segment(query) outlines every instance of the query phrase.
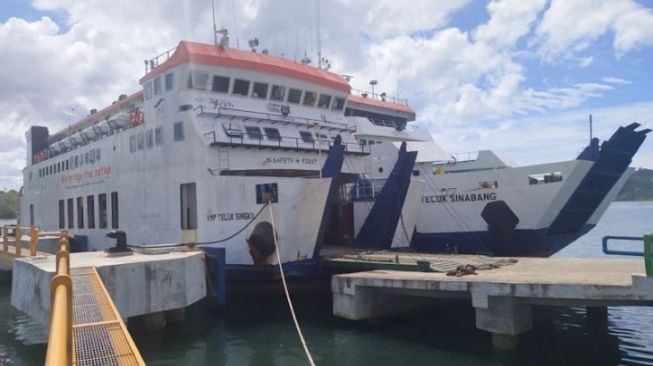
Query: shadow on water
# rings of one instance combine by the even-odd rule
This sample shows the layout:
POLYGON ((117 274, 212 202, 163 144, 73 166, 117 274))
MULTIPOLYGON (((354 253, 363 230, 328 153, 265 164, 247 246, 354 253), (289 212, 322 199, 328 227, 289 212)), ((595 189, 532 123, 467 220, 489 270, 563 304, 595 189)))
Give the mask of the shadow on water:
MULTIPOLYGON (((534 309, 539 326, 522 336, 519 350, 514 352, 495 352, 491 346, 491 335, 475 328, 474 310, 467 301, 442 304, 430 309, 382 319, 374 322, 352 322, 334 318, 331 314, 331 298, 328 290, 320 292, 293 292, 297 313, 310 349, 318 365, 508 365, 653 365, 653 308, 609 308, 607 330, 588 326, 584 308, 551 308, 548 315, 539 308, 534 309)), ((219 307, 206 300, 192 306, 184 323, 170 326, 159 333, 147 333, 130 324, 130 330, 148 365, 307 365, 282 292, 256 296, 231 296, 229 306, 219 307)), ((44 340, 45 328, 28 319, 9 304, 10 283, 0 281, 0 365, 42 365, 45 355, 45 345, 36 343, 44 340)), ((649 222, 653 214, 653 204, 616 203, 611 206, 597 227, 556 256, 601 257, 600 238, 604 235, 639 235, 652 229, 649 222)))
MULTIPOLYGON (((309 347, 318 365, 399 365, 403 363, 414 365, 613 365, 629 360, 620 348, 619 338, 607 330, 590 332, 586 326, 585 309, 552 309, 550 326, 542 325, 523 335, 519 351, 512 352, 497 352, 492 349, 490 334, 476 329, 474 322, 474 309, 466 302, 451 302, 410 314, 390 317, 376 321, 352 322, 334 318, 331 314, 329 293, 296 295, 295 305, 309 347)), ((166 330, 158 337, 135 331, 134 336, 149 365, 191 364, 196 365, 303 365, 307 364, 284 299, 280 294, 233 299, 227 307, 211 306, 208 302, 193 308, 186 323, 166 330)))
POLYGON ((12 307, 10 303, 11 284, 8 276, 4 276, 0 282, 0 365, 42 365, 45 357, 45 342, 47 338, 47 331, 45 327, 31 319, 12 307))

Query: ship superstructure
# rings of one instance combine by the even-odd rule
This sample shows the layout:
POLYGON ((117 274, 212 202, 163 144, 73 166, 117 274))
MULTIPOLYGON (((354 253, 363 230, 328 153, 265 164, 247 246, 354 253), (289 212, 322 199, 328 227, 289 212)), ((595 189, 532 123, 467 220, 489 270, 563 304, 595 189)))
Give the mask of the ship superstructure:
POLYGON ((319 253, 333 180, 356 178, 370 149, 360 146, 354 138, 355 126, 345 123, 344 110, 350 87, 344 77, 302 64, 271 56, 213 45, 182 41, 176 48, 147 62, 146 75, 140 80, 142 90, 130 96, 121 96, 111 105, 52 135, 46 127, 32 127, 26 135, 28 146, 20 222, 48 229, 67 229, 81 247, 91 250, 101 250, 113 245, 106 235, 111 230, 124 230, 130 244, 207 242, 226 247, 228 265, 241 268, 273 266, 276 262, 274 236, 278 236, 282 261, 287 265, 313 263, 319 253), (323 165, 333 150, 347 156, 347 166, 331 164, 330 171, 323 165), (273 211, 263 208, 268 202, 273 211))
POLYGON ((574 160, 518 167, 489 149, 468 153, 445 153, 425 128, 408 123, 415 119, 415 114, 404 101, 389 100, 383 95, 365 93, 361 96, 349 96, 348 107, 358 106, 355 111, 347 111, 349 121, 356 125, 356 136, 360 145, 370 147, 371 151, 367 185, 386 179, 401 144, 406 142, 408 151, 418 152, 412 178, 424 180, 425 186, 418 208, 416 229, 410 245, 418 251, 477 253, 490 253, 497 255, 550 256, 593 228, 633 171, 627 167, 650 131, 646 129, 636 131, 640 124, 635 123, 619 128, 611 138, 599 145, 598 139, 594 138, 581 154, 574 160))

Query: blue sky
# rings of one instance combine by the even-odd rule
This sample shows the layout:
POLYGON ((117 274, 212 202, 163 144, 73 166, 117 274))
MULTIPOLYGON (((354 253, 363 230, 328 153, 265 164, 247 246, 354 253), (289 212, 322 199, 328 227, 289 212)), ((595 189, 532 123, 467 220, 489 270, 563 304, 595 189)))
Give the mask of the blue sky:
MULTIPOLYGON (((587 115, 593 113, 597 137, 606 138, 619 126, 636 120, 648 127, 653 126, 653 72, 653 2, 629 0, 510 0, 479 1, 465 0, 412 0, 409 5, 395 0, 320 0, 323 51, 333 66, 332 71, 353 76, 352 87, 366 89, 370 79, 378 80, 377 90, 407 98, 417 113, 417 123, 427 127, 444 150, 450 152, 492 149, 508 155, 520 165, 564 160, 574 157, 587 141, 587 115)), ((109 105, 118 95, 139 90, 138 79, 143 73, 142 61, 174 46, 181 39, 211 42, 210 2, 191 0, 35 0, 31 1, 5 0, 0 8, 0 127, 0 137, 6 142, 0 149, 0 170, 0 187, 20 187, 24 156, 24 131, 32 124, 45 124, 54 132, 70 122, 66 112, 76 107, 80 118, 91 109, 109 105)), ((217 25, 229 28, 232 41, 239 38, 243 47, 254 36, 273 54, 292 58, 305 52, 316 59, 313 2, 301 0, 240 0, 216 2, 217 25)), ((653 143, 646 141, 632 165, 653 168, 653 143)))

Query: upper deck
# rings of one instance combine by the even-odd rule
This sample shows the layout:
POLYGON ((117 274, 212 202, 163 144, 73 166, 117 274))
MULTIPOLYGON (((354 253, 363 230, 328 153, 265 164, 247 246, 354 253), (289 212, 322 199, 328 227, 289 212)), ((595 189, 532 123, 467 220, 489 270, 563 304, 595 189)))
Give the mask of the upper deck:
MULTIPOLYGON (((255 132, 251 127, 253 123, 272 130, 281 125, 285 126, 281 132, 281 144, 286 139, 295 144, 312 144, 313 140, 332 139, 340 133, 344 144, 356 144, 355 124, 349 117, 365 117, 374 124, 403 128, 408 120, 414 119, 415 114, 406 101, 375 94, 353 91, 345 77, 310 65, 260 53, 201 43, 182 41, 177 46, 146 62, 146 73, 140 80, 143 89, 129 96, 123 96, 111 105, 52 135, 40 136, 40 143, 35 144, 33 136, 29 136, 28 163, 37 163, 118 132, 144 124, 166 124, 175 122, 184 111, 196 111, 198 133, 206 135, 211 130, 211 142, 218 142, 216 136, 224 132, 224 140, 234 144, 233 130, 224 131, 224 123, 255 132)), ((267 135, 256 141, 256 145, 279 145, 279 136, 267 135)), ((351 151, 362 151, 353 147, 351 151)))

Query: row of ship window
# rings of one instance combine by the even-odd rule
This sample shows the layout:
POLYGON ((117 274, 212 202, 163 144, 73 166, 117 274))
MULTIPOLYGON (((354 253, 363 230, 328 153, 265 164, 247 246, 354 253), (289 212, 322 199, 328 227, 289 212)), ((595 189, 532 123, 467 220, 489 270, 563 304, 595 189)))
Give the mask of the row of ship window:
MULTIPOLYGON (((245 132, 249 139, 260 141, 263 140, 264 136, 270 141, 281 141, 283 137, 281 136, 278 128, 264 127, 261 131, 261 127, 251 126, 244 126, 245 132)), ((315 142, 316 138, 320 141, 329 141, 336 138, 315 132, 315 136, 309 131, 300 131, 299 132, 302 142, 311 144, 315 142)), ((242 137, 243 135, 242 130, 235 128, 230 125, 222 125, 227 135, 231 137, 242 137)))
POLYGON ((110 214, 111 222, 111 228, 115 229, 119 229, 119 215, 118 192, 111 192, 109 198, 106 193, 97 194, 97 202, 95 195, 82 196, 75 198, 69 198, 66 200, 59 200, 59 229, 73 229, 75 228, 82 229, 86 228, 91 229, 96 229, 96 201, 98 206, 97 227, 100 229, 108 229, 108 203, 107 199, 110 198, 111 210, 110 214), (76 226, 75 225, 75 210, 77 215, 76 226))
MULTIPOLYGON (((345 108, 346 98, 318 92, 273 84, 236 78, 232 79, 221 75, 213 75, 203 70, 190 70, 187 86, 191 89, 229 94, 277 102, 284 102, 311 107, 341 111, 345 108)), ((157 77, 152 81, 145 84, 144 88, 145 100, 149 99, 154 95, 162 94, 161 77, 157 77)), ((173 89, 172 72, 164 76, 165 91, 173 89)))
MULTIPOLYGON (((147 130, 131 136, 130 135, 129 146, 131 153, 147 149, 151 149, 155 146, 161 146, 164 144, 163 127, 155 127, 157 128, 147 130)), ((185 136, 183 122, 175 122, 173 125, 173 139, 175 142, 184 140, 185 136)))
POLYGON ((54 163, 44 167, 39 168, 39 177, 43 177, 74 169, 81 166, 100 162, 101 158, 100 148, 95 148, 83 153, 74 155, 69 157, 65 160, 54 163))

